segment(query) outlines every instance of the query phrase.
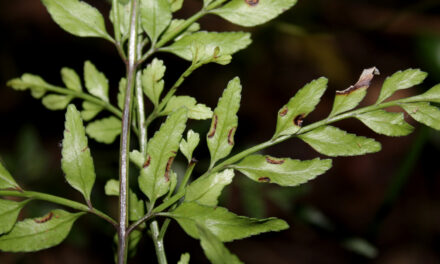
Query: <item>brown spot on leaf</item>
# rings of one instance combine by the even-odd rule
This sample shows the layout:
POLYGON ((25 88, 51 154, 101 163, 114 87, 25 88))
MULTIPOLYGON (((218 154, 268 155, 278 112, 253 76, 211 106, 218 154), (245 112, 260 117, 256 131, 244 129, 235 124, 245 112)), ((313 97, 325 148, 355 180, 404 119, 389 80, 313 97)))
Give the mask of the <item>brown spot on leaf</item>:
POLYGON ((360 143, 356 143, 359 148, 362 148, 362 145, 360 143))
POLYGON ((165 176, 167 183, 170 179, 169 180, 169 175, 171 168, 171 166, 175 157, 176 156, 173 156, 169 158, 166 166, 165 176))
POLYGON ((271 164, 282 164, 286 161, 282 159, 278 159, 268 156, 265 157, 267 162, 271 164))
POLYGON ((145 168, 149 166, 151 161, 151 156, 149 155, 148 154, 147 159, 143 165, 143 168, 145 168))
POLYGON ((259 2, 259 0, 244 0, 246 1, 244 2, 250 6, 256 6, 259 2))
POLYGON ((374 67, 367 69, 366 70, 365 68, 356 84, 353 85, 344 90, 340 91, 336 91, 337 96, 338 95, 347 95, 359 89, 364 88, 368 88, 374 76, 374 75, 378 75, 380 74, 379 70, 375 67, 374 67))
POLYGON ((66 129, 65 128, 65 132, 70 133, 70 130, 66 129))
POLYGON ((259 180, 257 181, 262 182, 270 182, 271 181, 269 177, 261 177, 257 179, 259 180))
POLYGON ((415 107, 417 108, 413 110, 412 113, 414 114, 418 112, 419 108, 420 107, 415 107))
POLYGON ((191 158, 190 164, 194 164, 198 162, 198 160, 196 158, 192 157, 192 160, 191 158))
POLYGON ((215 134, 217 125, 218 119, 217 115, 214 115, 213 118, 213 124, 211 129, 208 135, 208 138, 212 138, 215 134))
POLYGON ((228 133, 228 144, 230 145, 234 145, 234 136, 236 128, 237 127, 234 127, 230 129, 228 133))
POLYGON ((282 117, 286 115, 288 111, 288 108, 286 107, 284 107, 279 113, 280 116, 282 117))
POLYGON ((88 146, 87 146, 81 150, 81 152, 85 152, 88 148, 88 146))
POLYGON ((44 223, 50 220, 53 216, 53 212, 51 212, 46 215, 40 218, 36 219, 34 219, 35 222, 41 224, 39 223, 44 223))
POLYGON ((305 116, 304 114, 299 114, 301 115, 297 115, 294 119, 293 121, 294 125, 301 127, 303 122, 303 120, 305 116))

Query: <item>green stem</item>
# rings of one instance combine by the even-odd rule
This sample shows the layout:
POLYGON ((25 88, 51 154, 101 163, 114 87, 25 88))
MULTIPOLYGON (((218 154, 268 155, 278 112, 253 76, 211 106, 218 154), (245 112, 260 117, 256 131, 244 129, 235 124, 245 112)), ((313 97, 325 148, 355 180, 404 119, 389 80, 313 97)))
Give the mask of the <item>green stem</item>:
MULTIPOLYGON (((146 156, 147 138, 147 133, 145 121, 145 115, 144 98, 141 79, 141 70, 138 69, 136 73, 136 90, 135 88, 136 95, 138 126, 139 133, 138 134, 140 149, 143 156, 146 156)), ((142 37, 140 36, 138 41, 137 50, 137 59, 139 60, 141 57, 143 45, 142 41, 142 37)))
POLYGON ((281 136, 278 137, 254 146, 239 153, 229 158, 205 172, 201 177, 205 177, 212 173, 217 172, 239 161, 245 157, 261 150, 277 144, 289 139, 311 131, 319 127, 333 123, 344 119, 351 118, 364 113, 373 111, 393 106, 397 106, 404 103, 425 102, 427 99, 421 99, 418 97, 409 97, 411 98, 406 98, 383 103, 369 106, 354 110, 332 117, 313 123, 302 128, 294 134, 281 136))
POLYGON ((127 82, 122 120, 122 127, 120 144, 119 179, 120 184, 119 188, 120 192, 119 199, 119 210, 118 233, 118 264, 124 264, 127 262, 128 240, 128 236, 127 231, 129 219, 128 216, 128 203, 129 181, 129 156, 130 136, 132 105, 133 107, 132 96, 136 75, 137 61, 137 46, 138 6, 138 0, 131 0, 130 29, 128 47, 128 60, 126 61, 127 71, 127 82))
POLYGON ((163 241, 164 240, 159 238, 160 231, 159 230, 159 226, 157 221, 153 221, 150 225, 151 234, 155 247, 157 258, 159 264, 167 264, 167 262, 164 245, 163 241))
POLYGON ((119 54, 124 61, 126 60, 126 56, 122 46, 123 41, 121 41, 121 36, 120 29, 119 24, 120 26, 119 7, 118 0, 112 0, 113 14, 113 21, 115 40, 115 45, 119 54))
POLYGON ((89 206, 81 203, 64 198, 48 194, 38 192, 28 191, 20 191, 0 190, 0 196, 4 196, 21 197, 34 199, 39 200, 47 201, 56 204, 62 205, 74 209, 94 214, 110 223, 117 228, 117 223, 114 219, 102 212, 94 208, 89 208, 89 206))

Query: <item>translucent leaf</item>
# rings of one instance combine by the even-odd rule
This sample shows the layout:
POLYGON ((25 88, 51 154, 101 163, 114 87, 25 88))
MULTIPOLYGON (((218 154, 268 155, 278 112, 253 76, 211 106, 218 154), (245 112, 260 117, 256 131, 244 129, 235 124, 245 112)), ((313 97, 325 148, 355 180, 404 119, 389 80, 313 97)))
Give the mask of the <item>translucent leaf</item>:
MULTIPOLYGON (((138 199, 137 195, 130 189, 129 192, 129 217, 130 221, 136 221, 144 216, 145 212, 144 203, 142 200, 138 199)), ((119 181, 114 179, 108 180, 105 186, 105 194, 109 196, 119 196, 119 181)))
POLYGON ((304 134, 298 136, 313 148, 320 153, 330 156, 350 156, 361 155, 380 151, 381 147, 380 143, 372 139, 348 133, 333 126, 323 126, 304 134))
POLYGON ((65 174, 66 180, 72 187, 81 192, 87 201, 90 201, 90 195, 96 177, 92 157, 88 145, 82 120, 79 113, 76 109, 74 105, 69 105, 67 109, 63 143, 62 144, 62 169, 65 174))
POLYGON ((183 0, 168 0, 169 3, 171 7, 171 11, 174 12, 175 12, 181 9, 183 4, 183 0))
POLYGON ((290 99, 288 103, 279 110, 277 117, 277 122, 276 131, 274 137, 277 137, 283 135, 290 135, 295 133, 301 128, 303 120, 306 116, 314 110, 316 106, 319 102, 327 87, 328 79, 322 77, 309 83, 302 88, 290 99))
POLYGON ((68 89, 80 92, 82 91, 82 87, 80 78, 76 72, 72 69, 65 67, 61 69, 61 73, 62 79, 64 83, 68 89))
POLYGON ((232 167, 238 170, 253 180, 259 182, 266 182, 275 183, 282 186, 296 186, 306 182, 315 178, 315 177, 324 173, 332 167, 332 161, 329 159, 322 160, 318 158, 311 160, 304 161, 285 158, 276 158, 268 156, 258 155, 251 155, 232 167))
POLYGON ((193 130, 189 130, 187 133, 187 140, 183 139, 181 140, 180 145, 180 150, 187 159, 189 163, 191 161, 194 149, 196 148, 200 141, 200 137, 198 133, 194 132, 193 130))
POLYGON ((86 121, 88 121, 92 119, 103 110, 103 107, 99 105, 94 104, 86 101, 85 100, 82 104, 83 111, 82 109, 81 113, 81 117, 86 121))
POLYGON ((419 122, 437 130, 440 130, 440 111, 437 107, 433 106, 426 102, 422 102, 418 103, 412 103, 402 104, 401 107, 413 118, 419 122))
POLYGON ((164 87, 164 82, 162 79, 164 75, 166 68, 163 63, 164 62, 155 58, 147 67, 147 68, 143 70, 141 79, 142 83, 143 91, 156 107, 159 103, 159 99, 164 87))
POLYGON ((46 92, 47 86, 51 86, 43 80, 40 76, 29 74, 26 73, 21 76, 21 78, 16 78, 9 81, 8 81, 7 85, 11 87, 16 90, 25 90, 30 89, 33 97, 38 99, 39 98, 43 97, 46 92))
POLYGON ((172 19, 171 8, 169 0, 143 0, 140 5, 140 9, 142 26, 152 42, 155 43, 160 35, 167 27, 172 19))
POLYGON ((404 118, 403 113, 395 113, 387 112, 383 110, 376 110, 376 111, 364 113, 365 114, 357 115, 356 117, 376 133, 385 135, 390 136, 404 136, 410 134, 414 128, 406 122, 405 122, 404 118))
POLYGON ((119 92, 117 96, 117 101, 118 107, 122 110, 123 110, 125 101, 126 85, 126 79, 122 77, 119 83, 119 92))
POLYGON ((187 188, 185 197, 185 201, 190 202, 196 202, 203 205, 214 206, 218 205, 218 198, 225 186, 229 185, 231 183, 234 176, 234 173, 232 169, 228 169, 218 173, 210 174, 209 176, 199 178, 190 184, 187 188))
POLYGON ((226 208, 220 207, 212 207, 203 205, 193 202, 184 202, 172 212, 167 213, 165 214, 175 219, 188 235, 194 238, 198 239, 200 238, 197 225, 207 229, 220 239, 221 242, 226 242, 244 238, 265 232, 280 231, 288 228, 288 224, 284 221, 276 218, 258 219, 239 216, 230 212, 226 208))
POLYGON ((18 185, 15 181, 11 175, 6 169, 0 161, 0 189, 13 188, 17 188, 18 186, 18 185))
POLYGON ((423 80, 427 77, 427 73, 423 72, 418 69, 408 69, 404 71, 399 71, 395 73, 391 76, 386 79, 383 85, 378 99, 376 103, 377 104, 382 102, 393 94, 398 90, 410 88, 423 82, 423 80))
POLYGON ((43 97, 42 102, 44 106, 50 110, 60 110, 65 109, 70 102, 73 98, 73 96, 60 95, 56 94, 50 94, 43 97))
POLYGON ((186 60, 193 61, 193 52, 188 48, 195 43, 202 48, 199 52, 201 54, 216 54, 218 57, 226 55, 231 55, 247 47, 251 43, 250 34, 243 32, 223 32, 219 33, 215 32, 208 32, 202 31, 184 36, 169 46, 160 49, 164 51, 170 52, 186 60), (219 49, 218 53, 215 49, 219 49))
POLYGON ((106 102, 109 102, 108 93, 108 81, 104 74, 98 71, 94 65, 89 61, 86 61, 84 65, 84 75, 85 85, 87 89, 90 93, 91 94, 101 99, 106 102))
POLYGON ((197 224, 197 227, 199 234, 201 246, 205 254, 212 264, 237 264, 244 263, 239 260, 237 256, 231 253, 224 245, 212 232, 205 228, 197 224))
POLYGON ((112 39, 108 34, 105 27, 104 18, 97 9, 82 1, 74 0, 42 0, 43 4, 45 5, 53 20, 62 28, 66 31, 74 35, 81 37, 100 37, 112 41, 112 39))
POLYGON ((189 264, 190 256, 190 254, 188 253, 183 253, 181 256, 181 257, 177 264, 189 264))
POLYGON ((198 104, 195 98, 188 96, 174 96, 170 98, 170 99, 165 108, 161 113, 161 115, 167 115, 179 108, 183 106, 188 109, 188 118, 193 119, 199 120, 203 120, 211 118, 213 113, 211 109, 207 106, 203 104, 198 104))
MULTIPOLYGON (((166 30, 163 34, 161 38, 167 38, 171 35, 173 35, 182 30, 182 27, 186 21, 187 20, 181 19, 173 19, 170 24, 166 30)), ((200 25, 196 22, 192 24, 181 33, 180 33, 178 37, 174 38, 174 40, 178 40, 184 36, 189 34, 200 30, 200 25)))
POLYGON ((6 233, 10 231, 13 227, 21 210, 30 200, 26 200, 21 202, 17 202, 13 201, 0 199, 0 234, 6 233))
POLYGON ((242 26, 249 27, 265 23, 273 19, 296 4, 297 0, 231 0, 223 6, 217 9, 214 9, 212 12, 231 22, 242 26))
POLYGON ((178 149, 181 138, 186 126, 187 118, 186 108, 181 108, 167 117, 167 119, 149 142, 147 149, 147 157, 139 178, 139 187, 148 198, 153 201, 167 193, 170 183, 169 174, 171 169, 171 165, 178 149))
POLYGON ((0 250, 7 252, 32 252, 52 247, 61 243, 68 235, 74 222, 85 213, 78 213, 74 214, 61 210, 53 210, 53 211, 44 216, 39 218, 27 219, 17 223, 9 233, 0 237, 0 250))
POLYGON ((86 128, 86 131, 89 136, 99 142, 109 144, 113 143, 116 138, 121 132, 121 120, 113 116, 101 119, 88 124, 86 128))
POLYGON ((220 159, 226 157, 232 150, 234 143, 234 136, 238 123, 237 113, 240 105, 241 95, 241 88, 240 80, 237 76, 229 82, 226 89, 224 91, 222 96, 219 100, 216 109, 215 109, 210 129, 207 135, 207 142, 211 157, 211 166, 220 159))
POLYGON ((348 111, 356 107, 362 101, 366 94, 366 92, 374 76, 375 75, 379 75, 379 71, 376 67, 372 67, 363 71, 357 83, 351 86, 344 90, 340 91, 336 91, 335 99, 332 110, 329 116, 333 116, 343 112, 348 111))

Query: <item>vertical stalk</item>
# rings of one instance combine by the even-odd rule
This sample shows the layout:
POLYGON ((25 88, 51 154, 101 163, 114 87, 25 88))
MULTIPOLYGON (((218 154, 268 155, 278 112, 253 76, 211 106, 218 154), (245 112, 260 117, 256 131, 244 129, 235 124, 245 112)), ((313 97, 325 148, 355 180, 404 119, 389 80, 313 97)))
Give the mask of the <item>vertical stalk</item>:
POLYGON ((120 183, 119 210, 118 233, 118 264, 125 264, 127 261, 128 237, 127 233, 128 221, 128 204, 129 174, 129 160, 128 153, 129 153, 131 120, 132 102, 132 95, 134 86, 137 63, 136 59, 137 49, 137 40, 138 10, 138 0, 131 0, 130 29, 128 47, 128 57, 126 61, 127 80, 126 93, 122 121, 122 128, 120 146, 120 162, 119 179, 120 183))
POLYGON ((159 264, 167 264, 167 261, 164 246, 163 239, 164 238, 160 236, 160 231, 159 226, 157 221, 153 221, 150 225, 151 234, 155 247, 156 254, 157 258, 159 264))
MULTIPOLYGON (((143 156, 146 156, 147 137, 147 133, 145 121, 145 112, 143 92, 141 80, 141 71, 139 68, 136 73, 136 82, 135 87, 137 108, 138 126, 139 132, 138 134, 140 149, 143 156)), ((139 36, 137 46, 137 60, 141 60, 142 52, 143 45, 141 36, 139 36)))

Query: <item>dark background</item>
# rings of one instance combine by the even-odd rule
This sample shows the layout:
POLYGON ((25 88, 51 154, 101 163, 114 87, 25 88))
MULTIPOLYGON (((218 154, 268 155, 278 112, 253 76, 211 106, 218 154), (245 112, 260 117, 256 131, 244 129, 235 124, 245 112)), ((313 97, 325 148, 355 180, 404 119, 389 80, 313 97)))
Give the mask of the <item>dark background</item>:
MULTIPOLYGON (((382 152, 359 157, 334 159, 333 168, 326 174, 299 188, 284 188, 253 183, 237 173, 233 185, 225 190, 221 203, 236 213, 258 217, 276 216, 285 219, 292 227, 285 232, 265 234, 226 245, 246 263, 379 263, 387 264, 440 263, 440 186, 438 161, 440 134, 407 119, 416 126, 414 133, 407 137, 393 138, 375 135, 356 120, 341 121, 338 126, 352 132, 375 138, 382 143, 382 152)), ((380 68, 381 75, 375 78, 363 105, 375 102, 384 78, 398 70, 417 67, 430 73, 428 79, 419 87, 398 92, 396 98, 422 92, 440 81, 440 2, 427 0, 409 1, 300 0, 298 4, 273 22, 253 28, 239 28, 217 17, 209 16, 201 19, 202 28, 214 31, 243 30, 252 32, 254 42, 249 48, 235 55, 229 66, 208 65, 194 73, 181 87, 180 94, 188 94, 213 108, 228 80, 239 75, 243 85, 242 105, 239 114, 240 123, 236 136, 236 151, 269 139, 274 131, 277 111, 306 83, 321 76, 329 77, 329 88, 317 110, 304 121, 309 123, 325 117, 330 111, 335 90, 341 90, 356 82, 363 69, 373 66, 380 68)), ((0 1, 0 157, 18 182, 26 189, 50 193, 81 201, 82 197, 65 182, 60 166, 60 146, 64 123, 64 111, 50 112, 26 92, 18 92, 6 87, 6 81, 27 72, 40 75, 48 82, 61 85, 59 70, 66 65, 81 74, 84 61, 90 60, 109 77, 112 102, 116 100, 117 84, 125 70, 113 46, 104 40, 89 38, 78 38, 64 32, 53 22, 40 1, 32 0, 0 1)), ((35 253, 18 254, 0 253, 0 263, 111 263, 113 256, 111 252, 113 232, 108 224, 92 216, 85 216, 78 221, 65 243, 51 249, 35 253)), ((117 204, 115 199, 105 197, 102 188, 108 179, 117 178, 118 156, 118 143, 107 146, 90 141, 98 177, 91 197, 98 208, 116 216, 117 204)), ((187 237, 174 222, 165 238, 166 249, 170 263, 176 263, 182 252, 191 252, 191 263, 207 263, 197 241, 187 237)), ((299 140, 294 139, 264 151, 274 156, 298 158, 312 158, 319 155, 299 140)), ((166 89, 184 71, 188 63, 167 54, 158 54, 167 66, 166 89)), ((145 236, 132 263, 156 263, 151 241, 145 236)), ((22 217, 43 215, 53 206, 43 202, 33 202, 23 210, 22 217)), ((187 0, 178 16, 187 17, 200 9, 201 1, 187 0)), ((195 155, 201 162, 194 175, 200 175, 206 166, 208 150, 202 144, 195 155)), ((192 128, 203 134, 209 129, 209 121, 190 121, 192 128)), ((108 15, 109 5, 105 0, 87 1, 108 15)), ((184 164, 181 156, 176 163, 176 172, 184 164)))

